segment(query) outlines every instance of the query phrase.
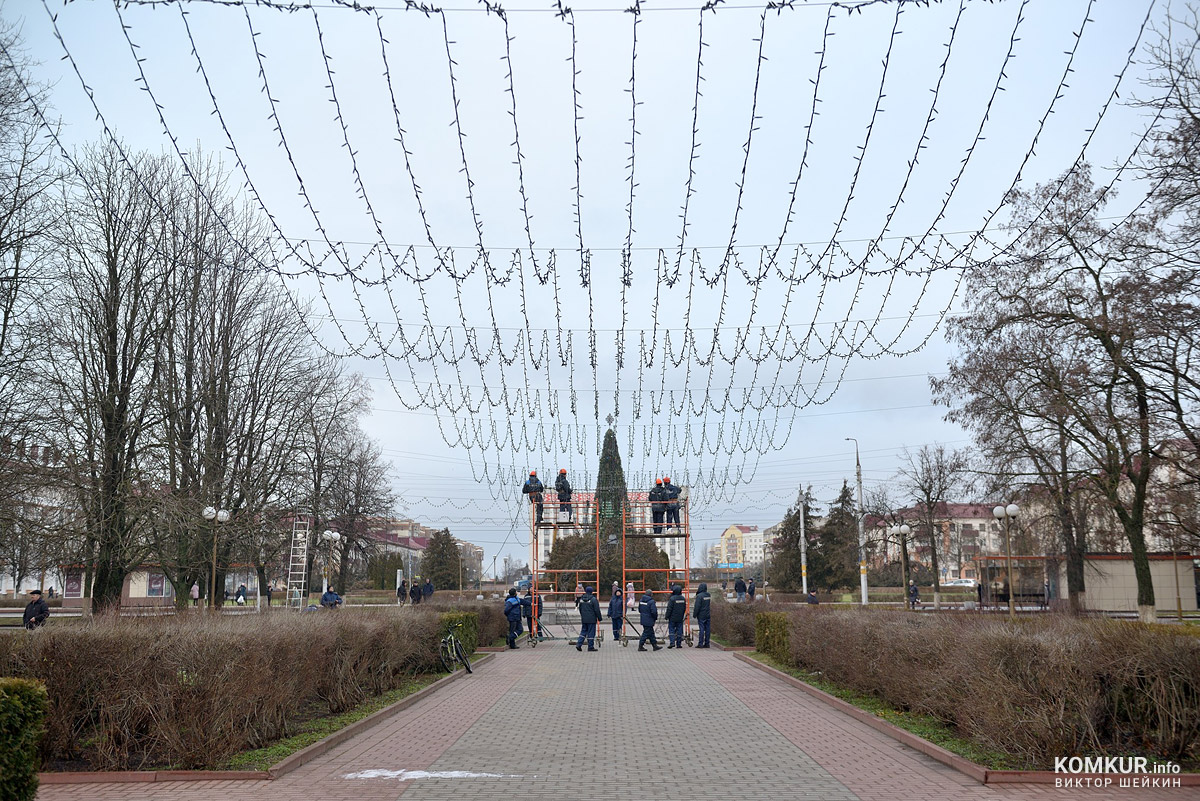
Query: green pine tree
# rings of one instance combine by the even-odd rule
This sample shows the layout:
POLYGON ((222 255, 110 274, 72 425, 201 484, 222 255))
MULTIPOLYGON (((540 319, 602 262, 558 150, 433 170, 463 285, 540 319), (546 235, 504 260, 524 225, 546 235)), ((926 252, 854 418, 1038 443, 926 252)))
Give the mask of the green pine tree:
POLYGON ((854 587, 858 582, 857 514, 853 492, 845 481, 838 497, 829 508, 829 514, 817 533, 817 540, 808 550, 809 585, 830 590, 854 587))
POLYGON ((459 585, 459 548, 448 529, 442 529, 432 535, 422 557, 422 584, 424 579, 430 579, 437 590, 457 590, 459 585))

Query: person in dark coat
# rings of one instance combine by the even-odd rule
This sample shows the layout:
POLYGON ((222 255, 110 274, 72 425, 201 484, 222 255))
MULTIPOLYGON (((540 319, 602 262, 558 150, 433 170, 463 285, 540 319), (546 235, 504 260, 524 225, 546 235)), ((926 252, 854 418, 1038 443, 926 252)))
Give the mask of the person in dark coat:
POLYGON ((42 626, 50 615, 49 606, 43 598, 40 590, 35 589, 29 592, 30 600, 24 611, 23 618, 23 624, 26 629, 32 630, 42 626))
POLYGON ((588 645, 588 651, 596 651, 594 644, 598 622, 603 620, 599 603, 594 594, 594 588, 589 586, 585 588, 585 593, 578 605, 581 617, 581 629, 576 645, 577 651, 581 651, 585 638, 588 645))
POLYGON ((651 507, 653 527, 653 531, 655 535, 661 534, 665 511, 666 497, 662 480, 658 479, 655 486, 648 494, 648 498, 651 507))
POLYGON ((542 613, 542 599, 539 595, 534 595, 530 587, 522 601, 522 608, 531 641, 535 635, 540 640, 544 638, 541 627, 540 620, 542 613))
POLYGON ((565 513, 567 523, 571 520, 571 505, 572 489, 567 477, 567 471, 561 468, 555 482, 555 488, 559 502, 560 523, 562 521, 562 517, 565 513))
POLYGON ((747 593, 748 601, 752 602, 755 600, 756 588, 755 582, 753 578, 751 578, 747 585, 746 591, 747 593))
POLYGON ((321 606, 328 609, 335 609, 342 604, 342 599, 331 585, 321 597, 320 602, 321 606))
POLYGON ((517 596, 516 588, 510 588, 504 603, 503 611, 508 624, 507 642, 509 650, 518 648, 516 642, 521 632, 522 602, 517 596))
POLYGON ((710 648, 711 620, 711 598, 706 583, 700 583, 696 592, 693 610, 693 617, 698 621, 698 648, 710 648))
POLYGON ((677 532, 681 530, 680 524, 679 509, 680 505, 678 500, 681 493, 681 488, 672 483, 670 477, 664 477, 663 482, 663 487, 666 498, 665 509, 667 527, 674 526, 677 532))
POLYGON ((402 580, 397 589, 397 603, 401 605, 407 600, 408 590, 407 580, 402 580))
POLYGON ((915 610, 920 605, 919 590, 914 580, 910 580, 908 590, 908 599, 910 608, 915 610))
POLYGON ((415 605, 420 604, 422 597, 421 589, 415 578, 409 589, 409 597, 412 604, 415 605))
POLYGON ((531 503, 535 505, 536 509, 536 523, 541 524, 543 517, 543 500, 544 486, 537 477, 536 471, 531 471, 527 480, 523 486, 522 493, 528 495, 531 503))
POLYGON ((816 590, 812 589, 813 590, 809 590, 807 597, 807 603, 811 605, 818 605, 819 601, 816 590))
POLYGON ((424 585, 421 589, 423 600, 429 601, 434 593, 434 587, 432 583, 431 578, 427 578, 424 585))
POLYGON ((645 651, 645 642, 650 641, 654 651, 660 650, 654 630, 654 626, 659 616, 656 603, 653 598, 651 590, 647 589, 638 605, 642 633, 639 639, 638 651, 645 651))
POLYGON ((614 642, 619 638, 623 622, 624 604, 624 596, 618 585, 613 591, 608 608, 609 618, 612 624, 614 642))
POLYGON ((736 597, 736 601, 740 603, 745 602, 746 598, 747 585, 741 576, 735 581, 734 590, 736 597))
POLYGON ((677 584, 672 587, 672 592, 668 599, 665 614, 668 625, 668 648, 682 648, 682 640, 684 624, 687 614, 687 603, 682 593, 682 586, 677 584))

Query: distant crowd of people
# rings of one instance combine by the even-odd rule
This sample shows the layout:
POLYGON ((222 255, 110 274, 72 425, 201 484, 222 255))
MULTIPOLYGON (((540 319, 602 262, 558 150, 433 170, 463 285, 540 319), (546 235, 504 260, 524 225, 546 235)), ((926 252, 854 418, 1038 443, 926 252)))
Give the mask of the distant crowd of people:
POLYGON ((410 586, 407 580, 402 580, 396 591, 397 604, 402 605, 407 601, 415 606, 425 600, 431 599, 435 591, 434 586, 430 578, 426 578, 424 584, 420 583, 420 576, 415 576, 410 586))

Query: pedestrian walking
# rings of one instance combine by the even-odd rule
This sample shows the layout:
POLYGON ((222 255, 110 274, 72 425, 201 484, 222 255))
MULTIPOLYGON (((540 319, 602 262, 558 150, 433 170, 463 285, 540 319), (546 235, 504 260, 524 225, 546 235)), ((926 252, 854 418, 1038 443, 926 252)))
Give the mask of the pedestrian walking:
POLYGON ((735 581, 734 590, 736 597, 736 602, 741 603, 745 602, 746 599, 747 585, 741 576, 735 581))
POLYGON ((536 470, 530 471, 529 476, 522 489, 522 493, 528 495, 531 503, 536 507, 536 513, 535 524, 541 524, 543 517, 543 500, 544 486, 537 477, 536 470))
POLYGON ((272 602, 272 598, 274 590, 274 586, 269 584, 266 589, 265 593, 267 602, 266 606, 269 611, 272 602))
POLYGON ((555 482, 555 486, 559 503, 559 515, 558 522, 571 522, 571 505, 572 489, 567 477, 567 471, 561 468, 555 482))
POLYGON ((611 597, 608 609, 609 618, 612 624, 613 636, 614 642, 620 637, 624 613, 624 600, 622 591, 616 586, 611 597))
POLYGON ((711 620, 711 597, 706 583, 700 583, 696 592, 693 608, 693 616, 698 622, 698 648, 710 648, 711 620))
POLYGON ((751 603, 755 600, 756 588, 755 581, 752 577, 748 582, 746 590, 748 599, 751 603))
POLYGON ((576 645, 576 650, 581 652, 583 643, 586 638, 589 652, 597 650, 594 646, 598 622, 603 620, 599 603, 594 594, 594 589, 588 585, 578 605, 581 617, 581 629, 576 645))
POLYGON ((664 489, 662 479, 658 479, 654 488, 649 491, 648 498, 651 507, 652 517, 653 532, 656 536, 662 533, 663 524, 666 507, 667 495, 664 489))
POLYGON ((408 585, 406 580, 402 580, 397 589, 397 605, 403 605, 407 599, 408 591, 408 585))
POLYGON ((29 592, 30 599, 24 611, 23 618, 23 625, 26 629, 33 630, 42 626, 50 615, 49 606, 43 598, 40 590, 34 589, 29 592))
POLYGON ((422 597, 421 589, 418 582, 419 577, 416 577, 412 583, 409 590, 409 597, 412 605, 420 604, 422 597))
POLYGON ((637 605, 637 599, 633 582, 627 582, 625 590, 625 599, 629 613, 635 610, 637 605))
POLYGON ((908 594, 909 608, 915 610, 920 605, 919 590, 914 580, 910 580, 908 590, 908 594))
POLYGON ((235 603, 238 605, 245 605, 247 598, 247 588, 245 584, 240 584, 235 593, 235 603))
POLYGON ((578 609, 584 594, 584 587, 581 583, 577 583, 574 593, 574 606, 578 609))
POLYGON ((668 625, 668 649, 675 648, 682 648, 682 640, 684 624, 687 614, 687 603, 682 593, 682 586, 677 584, 672 587, 672 592, 668 599, 665 614, 668 625))
POLYGON ((681 488, 673 484, 670 477, 664 477, 663 482, 663 487, 666 498, 665 508, 666 516, 666 527, 671 528, 672 524, 677 532, 681 531, 679 513, 681 488))
POLYGON ((190 589, 189 593, 193 607, 198 607, 198 603, 200 596, 200 589, 197 581, 194 582, 190 589))
POLYGON ((819 605, 819 600, 815 589, 811 589, 813 590, 809 590, 807 597, 807 603, 811 605, 819 605))
POLYGON ((422 596, 424 601, 427 601, 431 599, 434 593, 434 587, 432 583, 431 578, 427 578, 421 589, 422 596))
POLYGON ((654 627, 659 615, 651 590, 647 588, 638 605, 639 614, 642 631, 639 641, 638 650, 645 651, 645 644, 648 640, 655 651, 660 650, 654 630, 654 627))

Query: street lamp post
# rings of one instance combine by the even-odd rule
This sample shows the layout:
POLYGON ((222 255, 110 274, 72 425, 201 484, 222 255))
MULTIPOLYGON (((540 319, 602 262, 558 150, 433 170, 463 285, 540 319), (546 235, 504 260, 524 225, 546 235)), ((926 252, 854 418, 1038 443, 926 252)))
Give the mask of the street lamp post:
POLYGON ((217 563, 218 537, 219 524, 227 523, 231 514, 228 510, 220 509, 210 506, 206 506, 201 513, 204 518, 212 523, 213 533, 213 543, 210 582, 210 596, 209 601, 210 605, 216 603, 216 585, 217 563))
POLYGON ((799 494, 798 503, 800 507, 800 539, 801 559, 802 581, 802 590, 806 601, 808 595, 807 572, 807 539, 805 527, 806 503, 803 487, 802 487, 799 494))
MULTIPOLYGON (((894 539, 903 538, 907 539, 912 530, 910 526, 903 523, 893 525, 888 528, 888 535, 894 539)), ((907 557, 903 561, 902 589, 905 594, 905 603, 907 607, 907 594, 908 590, 907 583, 908 578, 907 571, 907 557)), ((902 548, 902 555, 906 553, 902 548)))
POLYGON ((862 479, 861 465, 859 457, 859 445, 857 439, 853 437, 844 438, 855 443, 856 463, 856 473, 858 500, 858 535, 861 602, 864 606, 868 604, 868 588, 866 558, 866 544, 864 522, 862 479))
POLYGON ((329 568, 332 554, 332 550, 341 537, 339 532, 330 530, 326 530, 322 533, 321 538, 326 544, 326 550, 323 557, 322 594, 326 592, 330 586, 329 581, 329 568))
POLYGON ((1011 521, 1018 516, 1020 509, 1016 503, 1006 505, 999 505, 993 508, 993 517, 1004 522, 1006 557, 1006 569, 1009 587, 1008 596, 1008 605, 1010 618, 1015 618, 1015 610, 1014 599, 1015 589, 1014 576, 1012 568, 1011 539, 1011 521))

